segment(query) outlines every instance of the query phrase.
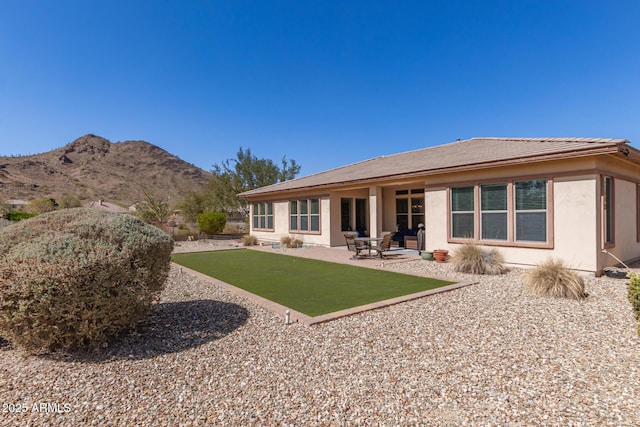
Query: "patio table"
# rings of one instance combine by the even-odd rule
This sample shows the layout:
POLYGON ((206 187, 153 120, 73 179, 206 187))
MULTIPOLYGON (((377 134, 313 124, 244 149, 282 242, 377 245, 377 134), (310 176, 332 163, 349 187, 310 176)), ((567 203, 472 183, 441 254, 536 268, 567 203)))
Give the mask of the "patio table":
POLYGON ((372 243, 379 243, 383 241, 384 240, 383 238, 373 237, 357 237, 353 240, 364 242, 368 250, 368 257, 371 258, 371 250, 373 246, 372 243))

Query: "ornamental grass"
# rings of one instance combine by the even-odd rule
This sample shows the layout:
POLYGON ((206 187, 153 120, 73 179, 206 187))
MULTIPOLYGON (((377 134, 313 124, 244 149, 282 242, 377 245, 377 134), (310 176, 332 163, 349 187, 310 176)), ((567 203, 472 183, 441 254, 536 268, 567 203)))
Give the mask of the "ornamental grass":
POLYGON ((579 300, 586 297, 584 279, 577 273, 569 269, 563 260, 548 258, 547 260, 539 264, 533 269, 528 272, 526 281, 529 292, 537 296, 545 296, 559 298, 565 298, 579 300))

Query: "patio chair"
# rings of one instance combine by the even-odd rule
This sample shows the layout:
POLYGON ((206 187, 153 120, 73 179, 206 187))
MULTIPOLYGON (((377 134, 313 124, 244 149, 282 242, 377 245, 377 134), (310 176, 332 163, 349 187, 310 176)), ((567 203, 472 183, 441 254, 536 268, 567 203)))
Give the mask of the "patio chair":
POLYGON ((377 245, 371 247, 371 250, 377 252, 377 256, 378 255, 382 258, 384 258, 383 252, 390 251, 392 239, 393 239, 393 233, 389 233, 385 235, 384 235, 382 241, 379 246, 377 245))
POLYGON ((355 240, 356 235, 352 234, 345 234, 345 238, 348 251, 354 252, 353 259, 355 259, 365 254, 360 253, 368 252, 368 248, 365 243, 366 242, 360 241, 355 240))

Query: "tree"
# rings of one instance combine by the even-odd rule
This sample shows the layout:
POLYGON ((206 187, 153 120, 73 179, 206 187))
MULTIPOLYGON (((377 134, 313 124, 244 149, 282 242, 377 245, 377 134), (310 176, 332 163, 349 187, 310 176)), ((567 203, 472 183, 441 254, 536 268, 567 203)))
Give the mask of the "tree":
POLYGON ((8 214, 11 210, 11 206, 7 203, 3 201, 0 200, 0 217, 3 217, 8 214))
POLYGON ((243 150, 241 146, 235 159, 228 159, 220 165, 215 164, 212 171, 213 175, 210 190, 214 190, 216 202, 229 212, 238 209, 246 209, 246 201, 238 199, 237 194, 243 192, 295 178, 300 171, 301 167, 295 160, 287 160, 286 155, 282 158, 280 167, 271 159, 260 159, 251 153, 250 149, 243 150))
POLYGON ((171 214, 171 210, 168 203, 164 202, 150 193, 145 191, 144 194, 144 200, 137 205, 136 212, 141 219, 146 222, 161 227, 166 221, 171 214))
POLYGON ((28 206, 27 211, 31 213, 41 214, 55 210, 56 204, 54 199, 46 198, 39 198, 37 199, 33 199, 29 202, 28 206))
POLYGON ((198 215, 197 217, 198 227, 200 232, 211 235, 214 234, 219 234, 223 231, 226 224, 226 214, 221 212, 207 212, 198 215))
POLYGON ((280 166, 271 159, 260 159, 251 153, 250 149, 243 150, 241 146, 235 159, 228 159, 219 164, 214 164, 211 178, 202 189, 187 193, 179 207, 187 220, 195 221, 198 214, 210 211, 221 211, 230 214, 238 212, 248 213, 246 201, 238 199, 237 195, 242 192, 269 185, 295 178, 299 174, 301 167, 295 160, 288 160, 286 156, 282 158, 280 166))
POLYGON ((74 195, 64 194, 60 199, 58 203, 58 207, 61 209, 70 208, 81 207, 81 203, 78 197, 74 195))

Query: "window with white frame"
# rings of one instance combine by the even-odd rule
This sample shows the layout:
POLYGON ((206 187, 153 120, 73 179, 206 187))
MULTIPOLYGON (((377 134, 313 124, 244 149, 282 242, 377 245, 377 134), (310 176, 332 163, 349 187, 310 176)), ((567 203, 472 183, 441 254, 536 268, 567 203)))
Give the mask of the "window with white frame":
POLYGON ((290 230, 300 232, 320 232, 320 210, 319 199, 302 199, 300 200, 294 200, 290 201, 290 230))
POLYGON ((274 226, 273 221, 273 202, 261 202, 259 203, 254 203, 252 211, 252 222, 254 230, 273 230, 274 226))

